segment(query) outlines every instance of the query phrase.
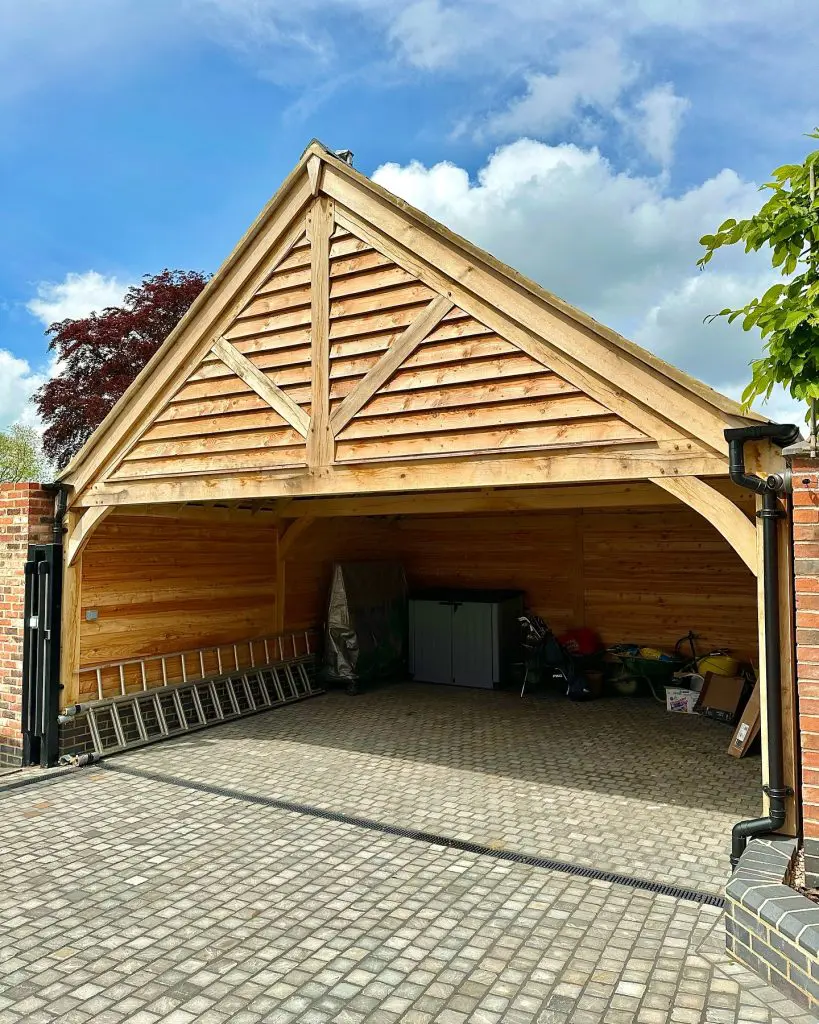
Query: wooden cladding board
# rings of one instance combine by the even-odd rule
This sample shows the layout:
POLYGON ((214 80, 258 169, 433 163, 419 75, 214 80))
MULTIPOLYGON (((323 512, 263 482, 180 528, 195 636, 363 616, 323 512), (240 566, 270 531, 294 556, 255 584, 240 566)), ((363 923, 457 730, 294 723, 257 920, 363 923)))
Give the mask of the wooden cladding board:
POLYGON ((326 589, 333 560, 397 559, 403 562, 412 587, 446 585, 523 588, 531 607, 557 631, 581 623, 597 629, 606 643, 632 641, 668 649, 690 629, 702 636, 702 650, 726 646, 744 659, 757 660, 756 580, 724 539, 697 512, 666 507, 655 510, 595 510, 476 515, 425 516, 317 521, 294 546, 287 561, 284 616, 286 628, 299 628, 323 620, 326 589))
POLYGON ((584 599, 586 623, 600 628, 605 641, 634 640, 667 649, 690 629, 701 636, 701 650, 726 647, 742 658, 758 662, 758 647, 755 578, 721 535, 695 511, 683 508, 609 513, 585 510, 582 516, 584 599))
POLYGON ((284 630, 298 630, 322 623, 326 620, 326 603, 333 563, 337 561, 368 561, 395 557, 395 530, 388 520, 377 518, 348 518, 317 521, 295 542, 285 562, 284 575, 284 630))
MULTIPOLYGON (((530 606, 557 631, 582 623, 598 630, 606 643, 631 641, 667 649, 690 629, 702 636, 702 650, 724 646, 745 659, 757 660, 756 586, 752 575, 720 535, 695 512, 668 506, 659 509, 601 510, 317 519, 297 538, 282 569, 285 631, 322 623, 333 561, 400 560, 412 586, 514 587, 525 591, 530 606)), ((277 617, 276 530, 271 522, 230 524, 217 520, 110 516, 91 537, 82 559, 80 665, 224 644, 275 632, 277 617), (98 620, 86 622, 85 613, 95 608, 98 620)), ((94 697, 94 676, 85 676, 80 699, 94 697)), ((119 682, 114 673, 105 683, 114 693, 119 682)))
MULTIPOLYGON (((644 434, 456 306, 424 339, 336 436, 336 460, 344 462, 563 446, 647 439, 644 434)), ((353 387, 372 368, 437 295, 371 247, 351 235, 335 243, 331 253, 331 414, 353 387), (333 288, 352 280, 332 275, 352 272, 360 292, 333 296, 333 288)))
MULTIPOLYGON (((246 469, 300 467, 306 464, 305 438, 214 353, 208 353, 182 384, 111 475, 112 480, 176 476, 212 470, 239 471, 246 469)), ((240 352, 309 415, 310 409, 311 346, 310 339, 310 243, 302 236, 241 311, 226 335, 240 352)))
MULTIPOLYGON (((276 533, 269 523, 241 525, 206 520, 110 516, 95 532, 83 553, 81 591, 80 666, 144 655, 168 653, 209 645, 224 644, 275 632, 276 610, 276 533), (97 610, 97 621, 85 621, 88 610, 97 610)), ((91 675, 83 677, 82 700, 97 696, 91 675)))

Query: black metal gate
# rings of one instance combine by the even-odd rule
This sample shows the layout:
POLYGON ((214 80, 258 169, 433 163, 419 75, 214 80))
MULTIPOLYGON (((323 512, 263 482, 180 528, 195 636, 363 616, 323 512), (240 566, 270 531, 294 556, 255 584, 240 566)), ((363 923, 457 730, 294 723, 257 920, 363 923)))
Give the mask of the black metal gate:
POLYGON ((58 721, 60 698, 60 634, 62 587, 62 544, 38 544, 29 546, 25 570, 26 584, 25 588, 22 708, 23 764, 50 767, 58 762, 58 721))

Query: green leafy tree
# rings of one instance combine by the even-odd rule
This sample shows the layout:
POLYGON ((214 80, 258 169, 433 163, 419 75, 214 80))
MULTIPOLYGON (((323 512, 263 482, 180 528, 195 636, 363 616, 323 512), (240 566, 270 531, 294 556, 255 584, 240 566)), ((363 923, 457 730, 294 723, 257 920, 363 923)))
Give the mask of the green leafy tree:
POLYGON ((39 436, 33 428, 15 424, 5 431, 0 431, 0 482, 16 482, 46 479, 50 474, 50 468, 42 453, 39 436))
MULTIPOLYGON (((700 240, 706 251, 697 264, 704 269, 718 248, 743 243, 747 254, 768 247, 771 251, 771 262, 785 280, 772 285, 761 297, 753 298, 743 307, 735 309, 726 308, 706 318, 726 317, 730 324, 741 317, 744 330, 759 329, 765 342, 762 357, 751 362, 751 379, 742 396, 742 402, 747 409, 757 397, 769 398, 775 384, 781 384, 794 399, 807 402, 811 409, 813 424, 819 391, 819 205, 816 198, 816 169, 819 151, 813 151, 801 163, 782 166, 773 172, 771 181, 760 187, 772 193, 757 213, 745 220, 728 219, 712 234, 706 234, 700 240)), ((807 136, 819 140, 819 129, 807 136)))

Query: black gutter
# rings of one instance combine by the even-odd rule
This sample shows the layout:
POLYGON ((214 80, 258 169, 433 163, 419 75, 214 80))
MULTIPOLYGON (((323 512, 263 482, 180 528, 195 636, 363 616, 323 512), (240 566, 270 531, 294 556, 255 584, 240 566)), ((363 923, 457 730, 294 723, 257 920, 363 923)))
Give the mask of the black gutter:
POLYGON ((769 798, 769 815, 741 821, 733 826, 731 864, 735 867, 750 838, 774 832, 782 827, 786 819, 786 799, 794 793, 785 783, 783 765, 779 587, 779 561, 777 520, 785 516, 778 499, 791 490, 788 476, 773 474, 765 478, 746 474, 743 445, 750 440, 771 440, 782 448, 802 439, 798 428, 791 424, 760 424, 746 427, 726 429, 724 435, 729 447, 729 475, 733 482, 762 496, 762 507, 756 514, 762 521, 763 571, 763 612, 765 628, 765 645, 764 656, 766 692, 768 783, 763 789, 769 798))

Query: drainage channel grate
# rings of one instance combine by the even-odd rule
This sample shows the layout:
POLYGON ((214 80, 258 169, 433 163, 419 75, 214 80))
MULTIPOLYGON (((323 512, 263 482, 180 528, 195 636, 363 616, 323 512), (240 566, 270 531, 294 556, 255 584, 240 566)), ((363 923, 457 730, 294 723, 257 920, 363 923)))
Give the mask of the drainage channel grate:
POLYGON ((163 773, 102 761, 99 766, 107 770, 217 796, 227 797, 254 804, 297 813, 416 841, 430 845, 490 857, 494 859, 563 873, 578 877, 603 881, 703 905, 724 908, 724 900, 721 896, 655 881, 514 851, 493 848, 476 843, 447 837, 420 830, 405 828, 376 821, 368 818, 331 811, 305 804, 248 793, 224 787, 183 779, 163 773))

